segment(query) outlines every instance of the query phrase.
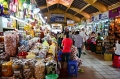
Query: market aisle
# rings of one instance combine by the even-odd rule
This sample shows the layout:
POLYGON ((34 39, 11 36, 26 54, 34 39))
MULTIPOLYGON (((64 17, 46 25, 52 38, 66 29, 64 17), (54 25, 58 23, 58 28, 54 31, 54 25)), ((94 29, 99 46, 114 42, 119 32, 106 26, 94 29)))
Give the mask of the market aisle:
MULTIPOLYGON (((117 68, 113 68, 111 64, 112 64, 112 61, 105 61, 103 58, 103 56, 96 54, 92 54, 88 52, 87 51, 86 55, 82 55, 82 58, 83 62, 81 63, 83 63, 81 67, 82 68, 84 69, 84 72, 79 72, 78 77, 69 77, 68 79, 120 79, 120 67, 119 69, 117 68)), ((68 78, 59 78, 62 79, 66 79, 68 78)))

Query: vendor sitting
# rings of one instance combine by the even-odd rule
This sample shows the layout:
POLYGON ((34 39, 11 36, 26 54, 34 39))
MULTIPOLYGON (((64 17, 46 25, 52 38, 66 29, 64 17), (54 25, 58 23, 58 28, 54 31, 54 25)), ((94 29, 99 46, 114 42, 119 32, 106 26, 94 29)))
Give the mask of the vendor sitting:
POLYGON ((73 60, 77 61, 78 65, 78 71, 83 72, 84 72, 83 69, 80 68, 80 66, 82 63, 81 59, 77 57, 79 56, 77 56, 78 52, 77 47, 76 47, 73 45, 72 44, 70 56, 71 60, 73 60))

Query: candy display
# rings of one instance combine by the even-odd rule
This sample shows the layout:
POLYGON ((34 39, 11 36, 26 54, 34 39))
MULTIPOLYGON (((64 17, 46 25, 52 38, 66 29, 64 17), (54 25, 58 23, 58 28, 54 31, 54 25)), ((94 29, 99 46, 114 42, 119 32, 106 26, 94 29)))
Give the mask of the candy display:
POLYGON ((47 74, 55 74, 57 71, 57 65, 56 61, 52 60, 46 63, 46 68, 47 74))
POLYGON ((13 71, 12 66, 13 62, 11 61, 7 62, 4 62, 2 65, 2 76, 7 77, 9 77, 13 75, 13 71))
POLYGON ((5 48, 5 52, 11 56, 15 56, 17 52, 17 47, 19 38, 17 34, 14 32, 8 32, 10 31, 4 33, 4 42, 5 48))
MULTIPOLYGON (((3 48, 4 46, 5 48, 5 52, 0 54, 0 60, 2 60, 5 62, 0 63, 0 79, 44 79, 47 71, 47 74, 54 73, 56 73, 57 69, 57 63, 54 59, 55 55, 55 51, 56 47, 55 43, 51 43, 53 44, 49 46, 49 44, 45 39, 43 43, 38 42, 40 41, 40 38, 38 37, 31 37, 31 35, 26 35, 24 31, 23 35, 22 32, 17 31, 7 31, 3 34, 5 35, 1 38, 0 37, 0 41, 4 42, 3 48), (49 54, 50 52, 50 56, 49 54), (12 56, 12 60, 11 58, 12 56)), ((0 45, 1 47, 1 43, 0 45)))
POLYGON ((45 75, 45 65, 42 61, 38 61, 35 65, 35 74, 34 72, 35 76, 35 79, 44 79, 45 75))
POLYGON ((23 63, 23 75, 25 79, 30 79, 34 77, 34 69, 35 61, 31 59, 27 60, 26 59, 23 63))
POLYGON ((18 54, 18 58, 27 58, 25 57, 29 54, 26 52, 21 52, 18 54))
POLYGON ((26 57, 27 59, 31 59, 36 58, 36 56, 33 52, 32 54, 30 51, 26 57))
POLYGON ((15 59, 12 65, 13 70, 13 74, 14 78, 16 78, 23 79, 22 72, 22 61, 17 59, 16 61, 15 59))

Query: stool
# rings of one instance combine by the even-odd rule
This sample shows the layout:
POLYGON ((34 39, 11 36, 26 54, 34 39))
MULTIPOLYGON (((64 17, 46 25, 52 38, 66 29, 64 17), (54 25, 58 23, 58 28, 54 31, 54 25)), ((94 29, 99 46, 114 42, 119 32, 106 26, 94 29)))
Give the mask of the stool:
POLYGON ((62 59, 62 52, 60 51, 58 51, 58 60, 61 61, 62 59))
POLYGON ((77 76, 78 74, 78 65, 77 61, 69 61, 68 64, 68 72, 69 76, 74 74, 75 75, 77 76))
POLYGON ((68 73, 67 69, 63 68, 60 69, 60 73, 59 77, 68 77, 68 73))
POLYGON ((118 68, 120 67, 120 56, 118 56, 114 55, 113 63, 113 67, 114 66, 118 68))

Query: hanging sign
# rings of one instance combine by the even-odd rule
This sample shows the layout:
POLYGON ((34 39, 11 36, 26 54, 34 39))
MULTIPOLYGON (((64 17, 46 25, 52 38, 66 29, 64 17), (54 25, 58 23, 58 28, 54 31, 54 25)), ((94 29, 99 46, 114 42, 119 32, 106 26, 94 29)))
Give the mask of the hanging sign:
POLYGON ((93 21, 99 21, 99 15, 95 16, 94 17, 93 21))
POLYGON ((108 19, 109 17, 109 12, 108 11, 101 14, 99 14, 99 19, 104 20, 104 19, 108 19))
POLYGON ((112 10, 109 11, 109 18, 113 18, 117 16, 119 16, 120 12, 120 7, 116 8, 112 10))
POLYGON ((50 17, 50 22, 64 22, 64 15, 62 14, 51 14, 50 17))

